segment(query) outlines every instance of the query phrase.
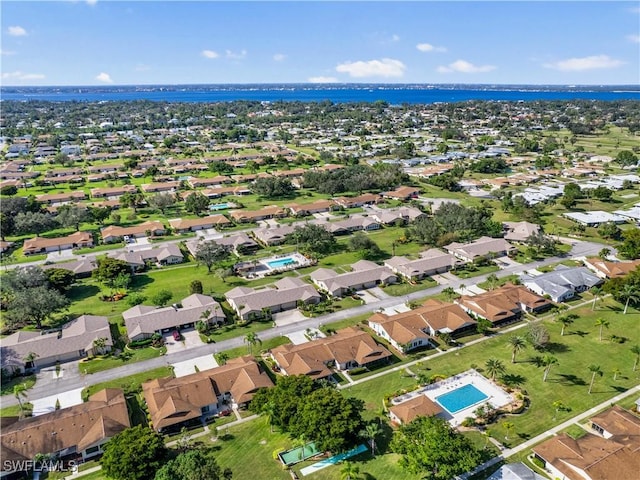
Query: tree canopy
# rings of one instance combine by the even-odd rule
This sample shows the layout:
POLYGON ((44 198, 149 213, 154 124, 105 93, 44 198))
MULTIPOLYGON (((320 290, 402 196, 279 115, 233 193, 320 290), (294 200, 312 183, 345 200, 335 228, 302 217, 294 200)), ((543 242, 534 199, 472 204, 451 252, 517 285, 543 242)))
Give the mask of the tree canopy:
POLYGON ((156 473, 164 464, 167 454, 167 450, 165 446, 163 437, 152 429, 139 425, 127 429, 111 438, 104 447, 104 454, 100 461, 104 473, 110 478, 117 480, 149 480, 154 479, 156 473))
POLYGON ((439 417, 433 416, 419 417, 409 424, 403 425, 395 432, 391 445, 392 450, 402 456, 399 462, 401 466, 412 473, 422 475, 424 479, 443 480, 448 480, 461 474, 472 470, 481 462, 482 456, 478 450, 468 439, 451 427, 447 421, 439 417))
POLYGON ((199 192, 194 192, 189 195, 185 201, 185 210, 188 212, 193 213, 198 215, 207 210, 209 206, 210 201, 208 197, 199 192))
POLYGON ((252 190, 259 195, 266 198, 280 198, 289 196, 294 192, 295 188, 289 179, 282 177, 266 177, 262 178, 259 178, 253 183, 252 190))
POLYGON ((218 244, 214 241, 206 241, 199 244, 197 248, 195 258, 200 264, 205 265, 210 273, 214 265, 227 259, 230 255, 230 248, 227 246, 218 244))
POLYGON ((116 279, 120 276, 131 274, 131 268, 125 261, 109 257, 105 257, 97 259, 97 268, 92 272, 93 277, 110 287, 114 287, 116 279))
POLYGON ((321 256, 329 254, 336 248, 337 242, 333 235, 321 226, 313 224, 308 224, 296 227, 292 233, 287 236, 287 243, 292 244, 297 244, 299 250, 305 253, 321 256))
POLYGON ((155 475, 155 480, 227 480, 232 478, 231 470, 227 469, 223 471, 218 464, 211 451, 200 449, 193 449, 178 455, 175 459, 168 462, 157 471, 155 475))

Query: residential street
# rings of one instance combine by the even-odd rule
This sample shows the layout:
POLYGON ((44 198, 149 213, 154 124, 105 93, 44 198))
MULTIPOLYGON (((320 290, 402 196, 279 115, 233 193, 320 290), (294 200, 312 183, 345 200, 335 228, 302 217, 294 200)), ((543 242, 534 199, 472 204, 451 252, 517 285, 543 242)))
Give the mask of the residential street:
MULTIPOLYGON (((152 369, 226 350, 244 345, 243 337, 240 336, 213 344, 208 344, 143 361, 87 375, 65 375, 59 378, 45 377, 45 380, 40 378, 34 387, 28 391, 28 399, 31 403, 35 400, 68 391, 146 371, 152 369)), ((464 280, 453 281, 448 285, 441 285, 412 293, 401 297, 392 297, 364 305, 281 326, 274 327, 259 333, 259 337, 263 340, 334 322, 374 311, 439 293, 446 287, 459 288, 462 284, 479 283, 487 279, 488 274, 464 280)), ((527 270, 551 264, 572 257, 594 256, 603 248, 602 244, 587 242, 571 241, 575 243, 569 255, 565 257, 551 257, 542 261, 508 267, 495 273, 499 277, 520 273, 527 270)), ((0 400, 2 407, 17 405, 19 401, 12 395, 4 395, 0 400)))

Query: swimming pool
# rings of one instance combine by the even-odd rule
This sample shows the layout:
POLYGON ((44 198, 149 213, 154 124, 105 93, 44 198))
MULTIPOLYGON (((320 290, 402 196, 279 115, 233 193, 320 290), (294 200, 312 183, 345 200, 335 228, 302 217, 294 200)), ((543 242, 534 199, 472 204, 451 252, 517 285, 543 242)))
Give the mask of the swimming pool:
POLYGON ((270 268, 274 269, 290 265, 296 263, 296 260, 291 257, 284 257, 286 258, 281 258, 276 260, 268 261, 267 264, 270 268))
POLYGON ((278 454, 283 464, 289 466, 297 463, 312 457, 321 453, 317 449, 314 442, 307 444, 303 447, 301 446, 278 454))
POLYGON ((488 398, 488 396, 471 384, 467 384, 452 391, 438 396, 435 400, 451 414, 454 414, 460 411, 478 403, 488 398))
POLYGON ((210 205, 209 209, 214 211, 226 209, 230 208, 229 204, 227 203, 219 203, 221 204, 216 204, 210 205))

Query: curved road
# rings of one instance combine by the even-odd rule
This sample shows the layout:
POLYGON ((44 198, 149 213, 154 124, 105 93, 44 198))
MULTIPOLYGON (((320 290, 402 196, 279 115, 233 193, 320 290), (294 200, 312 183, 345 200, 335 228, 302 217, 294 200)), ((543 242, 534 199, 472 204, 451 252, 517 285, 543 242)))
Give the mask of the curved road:
MULTIPOLYGON (((239 336, 213 344, 205 344, 188 350, 172 353, 159 357, 87 375, 72 374, 56 379, 47 380, 39 379, 33 388, 28 391, 28 397, 30 401, 99 383, 116 379, 175 363, 226 350, 244 345, 243 337, 239 336)), ((276 327, 260 332, 259 337, 264 340, 319 326, 360 315, 439 293, 446 287, 458 288, 470 280, 455 280, 447 285, 442 285, 414 292, 404 296, 387 298, 368 304, 276 327)), ((531 269, 559 262, 571 257, 595 256, 603 248, 602 244, 565 239, 573 243, 570 255, 562 257, 556 256, 532 263, 508 267, 495 273, 499 277, 515 274, 531 269)), ((19 401, 12 395, 0 396, 0 403, 2 407, 17 405, 19 401)), ((475 277, 471 280, 475 284, 486 280, 488 274, 475 277)))

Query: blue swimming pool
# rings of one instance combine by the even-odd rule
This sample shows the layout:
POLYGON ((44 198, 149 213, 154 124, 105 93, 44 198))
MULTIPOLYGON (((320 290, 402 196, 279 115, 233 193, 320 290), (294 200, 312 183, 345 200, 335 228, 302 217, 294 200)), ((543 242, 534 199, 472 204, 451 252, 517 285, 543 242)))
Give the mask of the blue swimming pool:
POLYGON ((229 204, 227 203, 222 203, 218 204, 210 205, 209 209, 214 211, 227 209, 230 208, 229 204))
POLYGON ((281 258, 276 260, 268 261, 267 264, 269 267, 273 269, 278 268, 296 263, 296 260, 291 257, 284 257, 286 258, 281 258))
POLYGON ((451 414, 453 414, 478 403, 488 398, 488 396, 486 395, 471 384, 467 384, 452 391, 436 397, 436 401, 451 414))

